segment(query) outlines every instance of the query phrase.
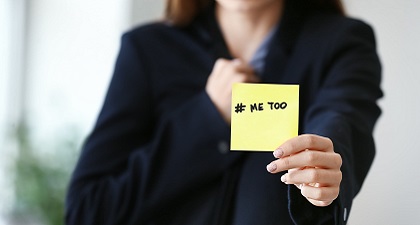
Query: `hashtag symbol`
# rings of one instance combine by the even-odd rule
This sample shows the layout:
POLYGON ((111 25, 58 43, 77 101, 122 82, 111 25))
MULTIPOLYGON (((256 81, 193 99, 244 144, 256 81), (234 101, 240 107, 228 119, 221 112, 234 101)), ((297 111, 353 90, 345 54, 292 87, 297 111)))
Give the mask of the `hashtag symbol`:
POLYGON ((235 107, 235 112, 237 113, 241 113, 245 110, 246 106, 241 103, 238 103, 235 107))

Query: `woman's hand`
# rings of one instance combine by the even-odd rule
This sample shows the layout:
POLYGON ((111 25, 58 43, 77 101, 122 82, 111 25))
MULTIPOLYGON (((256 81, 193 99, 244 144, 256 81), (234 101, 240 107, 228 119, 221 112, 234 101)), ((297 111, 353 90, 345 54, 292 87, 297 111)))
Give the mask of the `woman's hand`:
POLYGON ((240 60, 238 59, 231 60, 223 59, 218 59, 214 65, 213 70, 208 79, 205 90, 216 107, 221 114, 225 121, 230 124, 231 118, 231 106, 232 84, 235 83, 258 82, 259 81, 258 77, 254 74, 253 69, 240 60))
POLYGON ((319 206, 328 206, 338 197, 340 185, 342 178, 342 173, 340 169, 342 162, 341 156, 337 153, 335 153, 332 141, 328 138, 316 135, 306 134, 288 140, 272 153, 278 159, 267 165, 267 170, 271 173, 276 173, 287 170, 288 172, 281 177, 282 182, 295 185, 301 190, 301 194, 310 202, 314 205, 319 206))

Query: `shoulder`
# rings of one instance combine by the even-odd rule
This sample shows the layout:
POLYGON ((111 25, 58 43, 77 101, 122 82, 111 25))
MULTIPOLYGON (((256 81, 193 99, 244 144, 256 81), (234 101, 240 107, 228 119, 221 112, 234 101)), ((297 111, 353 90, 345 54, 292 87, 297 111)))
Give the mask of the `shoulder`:
POLYGON ((335 41, 345 41, 349 39, 355 38, 359 38, 367 40, 373 43, 375 42, 375 38, 374 31, 371 25, 362 20, 341 15, 329 13, 315 13, 307 17, 302 34, 302 35, 306 36, 310 36, 313 38, 328 39, 328 42, 335 41))
POLYGON ((154 22, 138 26, 124 33, 122 37, 122 42, 130 42, 141 51, 163 53, 169 51, 177 51, 181 49, 185 50, 193 48, 194 43, 200 43, 202 42, 199 35, 197 35, 197 32, 193 26, 182 27, 178 27, 173 25, 166 22, 154 22))
POLYGON ((131 29, 131 30, 125 32, 123 35, 124 38, 136 39, 144 41, 151 40, 158 40, 164 38, 175 36, 179 33, 180 33, 180 29, 173 26, 167 23, 163 22, 152 22, 154 23, 149 23, 140 25, 131 29))
POLYGON ((363 52, 367 54, 372 54, 376 52, 376 40, 372 26, 361 20, 340 15, 324 13, 315 13, 317 14, 308 15, 305 19, 302 27, 297 38, 296 51, 311 55, 315 58, 319 59, 329 59, 333 60, 340 56, 346 55, 352 53, 363 52))

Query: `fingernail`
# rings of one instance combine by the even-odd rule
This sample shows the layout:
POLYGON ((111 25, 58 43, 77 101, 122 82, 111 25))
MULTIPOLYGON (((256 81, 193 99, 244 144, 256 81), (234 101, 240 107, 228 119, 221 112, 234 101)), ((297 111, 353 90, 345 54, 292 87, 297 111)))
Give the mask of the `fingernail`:
POLYGON ((277 169, 277 165, 275 163, 272 163, 268 164, 266 168, 268 172, 273 172, 277 169))
POLYGON ((284 153, 282 149, 282 147, 281 149, 280 147, 276 149, 273 153, 274 157, 277 158, 281 158, 282 157, 284 153))
POLYGON ((241 59, 237 58, 236 58, 232 60, 232 63, 237 66, 241 65, 242 63, 241 59))
POLYGON ((281 176, 281 181, 284 183, 286 183, 286 176, 285 178, 286 174, 285 174, 281 176))

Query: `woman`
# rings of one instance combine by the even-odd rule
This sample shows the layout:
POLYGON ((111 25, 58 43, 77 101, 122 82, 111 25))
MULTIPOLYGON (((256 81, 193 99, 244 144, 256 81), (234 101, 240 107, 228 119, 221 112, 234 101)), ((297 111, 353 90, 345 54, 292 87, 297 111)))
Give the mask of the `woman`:
POLYGON ((121 49, 106 99, 96 125, 85 145, 71 180, 66 205, 66 223, 71 224, 266 224, 346 224, 353 198, 359 191, 373 159, 375 150, 372 131, 380 112, 376 102, 382 95, 380 88, 381 68, 376 52, 372 29, 362 22, 344 17, 340 1, 326 0, 215 0, 173 0, 167 2, 167 19, 165 23, 154 23, 137 28, 123 35, 121 49), (229 152, 231 93, 231 85, 236 82, 300 84, 300 135, 285 142, 273 153, 229 152))

